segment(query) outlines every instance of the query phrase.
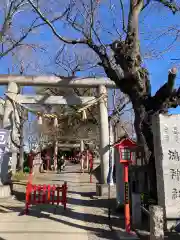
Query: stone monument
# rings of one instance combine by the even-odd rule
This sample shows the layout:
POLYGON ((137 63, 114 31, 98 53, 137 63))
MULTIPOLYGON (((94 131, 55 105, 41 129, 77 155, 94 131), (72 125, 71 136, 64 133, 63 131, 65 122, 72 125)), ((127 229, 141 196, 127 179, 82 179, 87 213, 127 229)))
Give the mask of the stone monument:
POLYGON ((167 217, 167 229, 171 229, 172 227, 176 227, 178 224, 178 219, 180 219, 180 115, 161 115, 154 116, 153 121, 152 128, 153 126, 154 146, 156 162, 157 189, 158 195, 158 205, 164 208, 165 219, 167 217), (172 221, 168 221, 169 218, 172 221))

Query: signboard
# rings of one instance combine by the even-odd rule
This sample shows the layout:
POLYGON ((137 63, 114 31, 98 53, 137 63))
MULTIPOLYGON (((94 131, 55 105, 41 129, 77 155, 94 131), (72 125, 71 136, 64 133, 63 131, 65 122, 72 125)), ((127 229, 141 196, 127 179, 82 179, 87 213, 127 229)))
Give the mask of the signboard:
POLYGON ((126 182, 124 184, 125 191, 124 189, 125 199, 125 204, 129 204, 129 184, 130 183, 126 182))
MULTIPOLYGON (((157 183, 158 199, 158 204, 163 207, 164 207, 166 216, 168 218, 180 218, 180 115, 173 115, 167 116, 164 115, 154 116, 153 123, 154 149, 155 150, 157 183)), ((168 229, 177 224, 176 220, 175 222, 172 221, 167 223, 168 229)))
POLYGON ((9 130, 1 129, 0 130, 0 148, 6 147, 8 141, 9 135, 9 130))
POLYGON ((4 160, 5 147, 7 146, 9 135, 9 130, 1 129, 0 130, 0 182, 3 182, 5 174, 6 175, 7 175, 8 167, 8 160, 7 163, 5 158, 4 160))
POLYGON ((3 158, 4 150, 0 148, 0 167, 2 163, 3 162, 3 158))

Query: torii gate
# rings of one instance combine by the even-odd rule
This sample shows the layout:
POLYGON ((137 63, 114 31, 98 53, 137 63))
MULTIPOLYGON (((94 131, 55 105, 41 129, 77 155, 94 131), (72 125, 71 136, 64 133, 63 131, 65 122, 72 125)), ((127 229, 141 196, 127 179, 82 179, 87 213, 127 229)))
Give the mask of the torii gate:
MULTIPOLYGON (((42 95, 23 95, 19 94, 18 90, 18 86, 37 86, 52 87, 75 88, 97 88, 99 96, 106 95, 107 100, 107 88, 117 88, 114 82, 107 78, 74 78, 66 77, 62 78, 53 76, 32 76, 4 75, 0 75, 0 85, 8 85, 8 89, 6 94, 6 98, 3 123, 4 128, 9 128, 11 123, 10 122, 10 112, 12 112, 12 100, 19 103, 24 104, 50 104, 54 105, 58 104, 77 105, 83 105, 95 99, 95 97, 86 97, 70 96, 66 97, 60 96, 51 96, 47 97, 42 95)), ((101 171, 101 183, 107 183, 108 174, 109 170, 109 136, 108 115, 107 102, 104 98, 100 98, 99 103, 100 129, 100 149, 101 171)), ((15 116, 17 113, 15 108, 13 109, 15 116)), ((15 130, 18 139, 19 138, 18 134, 15 130)))

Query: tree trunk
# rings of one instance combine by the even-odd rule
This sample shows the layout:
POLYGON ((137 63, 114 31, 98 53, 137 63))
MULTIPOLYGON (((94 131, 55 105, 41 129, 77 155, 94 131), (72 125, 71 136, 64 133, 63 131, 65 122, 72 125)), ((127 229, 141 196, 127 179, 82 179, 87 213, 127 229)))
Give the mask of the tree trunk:
POLYGON ((148 167, 148 173, 150 184, 150 194, 153 199, 157 201, 157 190, 156 173, 155 161, 154 148, 153 139, 152 122, 152 115, 148 116, 149 119, 148 122, 144 121, 143 122, 142 127, 142 131, 147 143, 147 148, 149 152, 148 167))
POLYGON ((134 124, 137 137, 137 141, 138 145, 143 147, 144 151, 145 164, 147 164, 148 168, 148 175, 150 186, 150 195, 153 199, 157 201, 157 195, 156 174, 155 162, 154 149, 153 141, 152 122, 152 115, 148 113, 144 105, 141 101, 137 101, 133 104, 135 116, 135 120, 134 124))
POLYGON ((17 169, 19 170, 23 170, 24 164, 24 144, 23 129, 23 121, 21 118, 20 123, 19 131, 20 137, 20 141, 19 152, 19 156, 17 169))

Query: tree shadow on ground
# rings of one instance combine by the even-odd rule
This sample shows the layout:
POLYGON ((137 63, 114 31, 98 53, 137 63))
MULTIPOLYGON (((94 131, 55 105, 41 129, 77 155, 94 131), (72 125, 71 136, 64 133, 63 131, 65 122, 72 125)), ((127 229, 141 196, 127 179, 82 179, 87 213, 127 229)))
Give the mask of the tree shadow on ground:
MULTIPOLYGON (((76 170, 72 171, 63 171, 59 173, 61 174, 65 174, 72 173, 76 174, 81 173, 81 171, 77 171, 76 170)), ((85 171, 85 173, 86 173, 86 172, 85 171)))
MULTIPOLYGON (((78 185, 78 186, 83 186, 86 187, 86 186, 89 186, 89 182, 87 181, 86 182, 81 182, 81 184, 78 185), (88 185, 84 185, 84 184, 88 184, 88 185), (83 185, 82 185, 83 184, 83 185)), ((62 182, 63 183, 64 181, 60 179, 59 181, 58 179, 51 180, 52 182, 62 182)), ((67 183, 80 183, 78 181, 70 181, 70 180, 68 180, 66 181, 67 183)), ((74 186, 74 185, 73 186, 74 186)), ((75 193, 75 192, 74 192, 75 193)))
MULTIPOLYGON (((180 235, 179 235, 176 233, 170 232, 166 232, 164 238, 164 240, 179 240, 180 239, 180 235)), ((138 237, 142 240, 150 240, 150 236, 148 235, 141 235, 138 237)))
MULTIPOLYGON (((75 212, 71 209, 63 210, 63 207, 59 206, 57 209, 55 206, 45 205, 36 205, 38 206, 33 206, 31 207, 28 215, 38 218, 47 219, 58 222, 62 224, 68 225, 68 226, 85 230, 96 235, 96 236, 101 237, 104 239, 114 240, 119 239, 116 234, 117 233, 110 228, 106 229, 102 229, 98 227, 82 225, 76 223, 79 219, 79 221, 83 221, 91 223, 96 223, 109 225, 108 218, 103 216, 97 216, 93 214, 87 214, 83 213, 75 212), (71 221, 67 221, 63 219, 56 218, 56 216, 61 216, 59 215, 63 216, 68 217, 72 219, 71 221), (52 214, 56 214, 54 216, 50 215, 52 214)), ((3 206, 3 208, 5 208, 9 211, 17 212, 19 217, 24 215, 24 210, 20 207, 13 207, 3 206)), ((4 213, 8 211, 1 210, 0 209, 0 211, 4 213)))
MULTIPOLYGON (((110 220, 108 219, 108 215, 106 216, 97 215, 89 213, 80 213, 70 208, 68 208, 64 211, 63 207, 61 206, 58 207, 50 205, 38 205, 36 206, 32 206, 30 209, 29 215, 38 218, 44 218, 64 224, 73 227, 85 230, 94 234, 98 237, 111 240, 111 239, 115 240, 120 238, 117 235, 116 231, 113 231, 112 225, 113 223, 113 227, 119 227, 124 230, 124 217, 113 217, 113 213, 110 220), (108 229, 102 229, 98 227, 87 226, 81 225, 76 223, 78 220, 94 224, 104 224, 108 226, 108 229), (61 215, 69 218, 75 221, 67 221, 63 219, 55 218, 61 215), (53 217, 52 214, 56 214, 53 217)), ((83 200, 85 206, 96 206, 97 208, 98 201, 102 201, 101 202, 98 207, 106 206, 107 206, 107 203, 102 203, 105 199, 91 200, 87 199, 87 200, 83 200), (84 202, 86 201, 89 203, 84 202)), ((24 214, 22 207, 12 207, 2 206, 9 211, 17 212, 19 216, 24 214)), ((176 233, 172 233, 168 232, 164 239, 171 240, 179 240, 180 236, 176 233)), ((81 205, 82 199, 77 199, 69 198, 68 200, 72 205, 81 205)), ((17 200, 24 202, 25 197, 25 193, 16 193, 17 200)), ((140 239, 145 240, 149 240, 149 236, 150 235, 138 232, 140 239)), ((0 212, 5 213, 8 212, 0 209, 0 212)), ((108 211, 106 207, 106 214, 108 211)), ((113 205, 113 200, 112 203, 113 205)))
POLYGON ((93 198, 96 194, 96 192, 82 192, 72 191, 68 191, 68 193, 73 194, 78 194, 82 196, 83 197, 88 197, 93 198))
MULTIPOLYGON (((78 205, 86 207, 86 206, 91 207, 104 208, 108 208, 109 206, 113 207, 115 203, 115 199, 114 198, 110 199, 106 199, 98 198, 100 199, 94 198, 93 199, 94 193, 95 192, 88 192, 90 193, 82 192, 82 193, 80 192, 68 191, 68 194, 78 194, 84 197, 86 197, 89 199, 79 199, 71 197, 67 197, 67 203, 73 205, 78 205)), ((20 201, 25 201, 25 193, 23 192, 13 191, 14 195, 15 195, 17 200, 20 201)))
MULTIPOLYGON (((88 214, 84 213, 80 213, 76 211, 74 211, 70 208, 68 206, 65 212, 64 210, 63 212, 63 208, 61 205, 56 208, 56 205, 52 206, 53 205, 40 204, 37 206, 32 206, 31 210, 32 209, 36 209, 39 211, 45 209, 45 211, 51 214, 56 210, 56 214, 62 214, 75 220, 80 220, 97 224, 104 224, 109 225, 110 223, 108 219, 108 213, 103 215, 97 215, 89 213, 88 214)), ((107 200, 112 207, 114 203, 114 201, 113 200, 109 201, 110 200, 104 199, 98 199, 94 200, 88 199, 86 200, 70 198, 70 197, 66 199, 68 204, 67 207, 69 204, 72 206, 77 205, 82 207, 83 206, 94 207, 99 208, 103 208, 107 209, 108 203, 107 205, 107 200)), ((124 221, 121 220, 125 218, 119 218, 119 216, 112 216, 110 221, 113 221, 113 225, 117 227, 122 226, 120 227, 124 228, 124 221), (119 223, 122 221, 122 224, 119 223)), ((25 202, 25 193, 19 192, 14 192, 17 200, 21 202, 25 202)), ((22 212, 22 208, 5 207, 9 209, 7 210, 18 212, 22 212)), ((0 211, 1 213, 1 208, 0 211)))
POLYGON ((109 207, 113 207, 115 203, 115 199, 97 199, 91 198, 86 200, 82 199, 79 199, 81 200, 75 198, 69 197, 68 196, 67 201, 68 203, 72 205, 80 205, 86 207, 86 206, 89 207, 103 208, 107 209, 109 207))
MULTIPOLYGON (((45 211, 48 214, 53 214, 56 212, 57 215, 62 215, 70 218, 75 220, 79 220, 89 223, 87 222, 94 224, 104 224, 108 226, 110 233, 113 225, 113 227, 115 227, 119 228, 124 229, 124 212, 119 213, 115 212, 116 200, 114 199, 101 199, 103 198, 97 199, 93 199, 95 192, 85 192, 67 191, 70 195, 67 199, 68 206, 70 205, 71 207, 76 206, 92 207, 99 208, 103 209, 104 214, 102 215, 97 215, 90 213, 80 213, 75 210, 73 211, 71 208, 67 207, 67 211, 63 211, 63 207, 61 206, 60 205, 57 209, 55 206, 49 205, 45 206, 45 205, 32 206, 30 213, 31 216, 33 214, 37 217, 42 217, 41 211, 45 211), (72 196, 76 194, 78 194, 82 196, 88 198, 86 199, 81 199, 75 198, 72 196), (109 212, 109 208, 110 210, 110 221, 108 218, 109 212)), ((25 202, 25 193, 21 192, 18 192, 14 191, 15 196, 18 201, 25 202)), ((22 208, 16 208, 14 209, 9 207, 9 211, 14 211, 23 214, 22 208)), ((96 229, 94 230, 89 227, 85 230, 96 232, 96 229)), ((49 216, 49 219, 53 221, 52 217, 49 216)), ((101 228, 99 235, 103 231, 101 228)), ((76 227, 81 228, 79 225, 76 227)), ((56 217, 54 221, 57 221, 56 217)), ((68 225, 68 221, 67 223, 63 223, 68 225)))

